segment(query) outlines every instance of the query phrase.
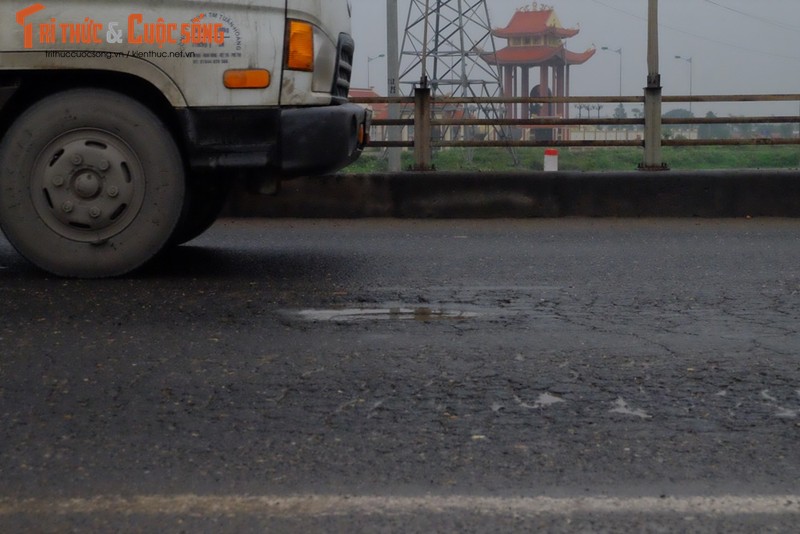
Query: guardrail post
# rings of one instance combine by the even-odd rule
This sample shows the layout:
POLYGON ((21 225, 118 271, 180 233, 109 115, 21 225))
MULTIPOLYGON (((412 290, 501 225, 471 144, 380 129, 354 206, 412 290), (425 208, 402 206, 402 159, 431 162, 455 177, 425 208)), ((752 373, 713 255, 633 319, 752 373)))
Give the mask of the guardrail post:
POLYGON ((662 89, 660 81, 660 75, 648 78, 648 87, 645 88, 645 105, 644 160, 639 170, 668 170, 667 166, 662 160, 662 137, 663 133, 662 116, 662 89))
POLYGON ((414 142, 415 170, 424 171, 428 171, 432 169, 432 149, 431 145, 432 137, 432 129, 431 120, 432 112, 431 91, 429 87, 425 86, 415 88, 415 107, 414 142))
POLYGON ((658 0, 649 0, 648 35, 648 71, 647 86, 645 90, 645 148, 644 161, 640 166, 640 170, 667 170, 668 166, 662 162, 662 95, 661 76, 659 72, 659 46, 658 23, 658 0))

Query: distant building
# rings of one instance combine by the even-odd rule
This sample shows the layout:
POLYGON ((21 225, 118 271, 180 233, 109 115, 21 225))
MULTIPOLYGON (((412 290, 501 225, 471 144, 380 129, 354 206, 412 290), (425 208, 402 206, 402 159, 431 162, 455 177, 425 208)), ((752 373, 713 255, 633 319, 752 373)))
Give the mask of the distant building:
MULTIPOLYGON (((389 118, 389 107, 387 103, 378 103, 374 104, 362 105, 373 112, 373 120, 385 120, 389 118)), ((354 99, 363 98, 381 98, 382 96, 375 91, 374 88, 365 89, 359 88, 351 88, 349 92, 349 96, 354 99)), ((387 140, 387 131, 386 127, 373 125, 370 134, 371 139, 376 140, 387 140)))
MULTIPOLYGON (((570 97, 570 66, 586 63, 597 52, 593 47, 580 54, 567 50, 565 40, 577 35, 581 30, 564 28, 552 7, 534 3, 530 6, 518 9, 507 26, 493 30, 493 36, 508 41, 508 46, 492 54, 486 54, 482 56, 485 61, 502 69, 503 93, 504 97, 530 96, 535 97, 570 97), (538 84, 531 88, 531 71, 534 67, 539 69, 538 84)), ((508 118, 550 117, 569 118, 569 105, 557 104, 523 106, 507 105, 508 118)), ((553 138, 553 128, 537 130, 537 138, 553 138)))

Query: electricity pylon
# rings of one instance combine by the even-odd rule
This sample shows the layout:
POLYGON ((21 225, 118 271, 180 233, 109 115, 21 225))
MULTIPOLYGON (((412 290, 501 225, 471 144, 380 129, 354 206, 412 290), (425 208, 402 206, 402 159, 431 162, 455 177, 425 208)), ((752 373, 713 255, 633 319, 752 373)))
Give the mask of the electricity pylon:
MULTIPOLYGON (((412 88, 420 83, 427 84, 435 96, 451 96, 465 98, 498 98, 502 96, 502 87, 500 71, 496 65, 491 65, 482 59, 483 54, 494 58, 496 48, 486 0, 411 0, 409 8, 401 54, 400 73, 400 84, 412 88)), ((477 102, 468 106, 466 115, 487 119, 502 119, 505 113, 505 106, 477 102)), ((507 128, 496 125, 492 127, 497 139, 509 139, 507 128)), ((460 128, 453 136, 468 137, 476 134, 475 127, 460 128)), ((518 162, 516 154, 512 149, 513 161, 518 162)))

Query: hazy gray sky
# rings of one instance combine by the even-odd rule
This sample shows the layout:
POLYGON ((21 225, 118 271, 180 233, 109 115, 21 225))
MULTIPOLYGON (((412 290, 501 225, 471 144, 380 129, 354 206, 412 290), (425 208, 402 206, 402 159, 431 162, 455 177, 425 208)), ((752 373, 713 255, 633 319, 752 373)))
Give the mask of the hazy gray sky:
MULTIPOLYGON (((784 93, 800 93, 800 0, 659 0, 661 71, 665 94, 680 95, 689 93, 689 62, 675 59, 676 55, 693 58, 693 94, 784 93)), ((580 35, 568 40, 568 48, 579 53, 595 45, 599 52, 587 64, 572 68, 572 94, 577 95, 615 95, 619 93, 619 54, 600 50, 604 46, 623 49, 623 92, 627 95, 640 95, 646 82, 647 0, 550 0, 539 4, 553 5, 564 27, 581 27, 580 35)), ((364 87, 367 82, 367 57, 386 52, 386 0, 354 0, 354 35, 358 44, 354 85, 364 87)), ((695 104, 695 115, 710 109, 720 114, 798 114, 800 104, 759 105, 755 111, 742 104, 695 104)), ((518 8, 532 4, 525 0, 487 0, 493 27, 504 27, 518 8)), ((379 58, 370 64, 370 82, 385 95, 386 61, 379 58)), ((408 12, 409 0, 399 0, 401 35, 408 12)), ((505 46, 505 41, 498 39, 498 47, 505 46)))

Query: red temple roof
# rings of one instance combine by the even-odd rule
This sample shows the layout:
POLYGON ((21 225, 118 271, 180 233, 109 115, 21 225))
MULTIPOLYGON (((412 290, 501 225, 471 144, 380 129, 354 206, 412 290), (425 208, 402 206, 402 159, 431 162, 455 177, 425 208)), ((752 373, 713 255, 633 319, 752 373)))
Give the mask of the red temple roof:
POLYGON ((582 53, 578 53, 572 52, 563 47, 558 47, 529 46, 527 47, 508 47, 498 51, 496 54, 485 54, 481 56, 487 63, 499 65, 537 65, 549 63, 556 63, 570 65, 579 65, 584 63, 596 54, 596 49, 590 49, 582 53))
POLYGON ((530 10, 517 10, 513 17, 506 28, 497 28, 493 30, 493 34, 497 37, 507 39, 513 37, 529 36, 552 35, 561 38, 569 38, 573 37, 579 33, 580 29, 568 29, 561 27, 557 17, 552 9, 538 11, 530 10))

